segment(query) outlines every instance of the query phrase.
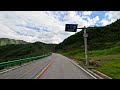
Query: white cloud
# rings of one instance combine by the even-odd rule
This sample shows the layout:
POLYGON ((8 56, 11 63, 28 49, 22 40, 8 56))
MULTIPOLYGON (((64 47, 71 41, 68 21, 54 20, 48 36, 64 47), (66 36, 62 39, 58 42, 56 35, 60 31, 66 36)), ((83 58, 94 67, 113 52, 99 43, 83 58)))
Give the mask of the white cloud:
POLYGON ((113 22, 117 20, 115 19, 120 19, 120 11, 110 11, 106 13, 105 16, 108 17, 109 21, 110 19, 112 23, 113 22))
POLYGON ((84 15, 91 15, 92 13, 91 11, 88 12, 88 11, 83 12, 83 16, 80 16, 77 14, 77 12, 74 11, 69 11, 67 16, 64 17, 65 23, 77 23, 78 24, 78 27, 90 26, 90 25, 94 25, 99 20, 99 17, 97 16, 95 18, 92 18, 92 19, 89 16, 84 16, 84 15), (87 19, 87 20, 84 19, 87 19), (87 20, 88 20, 88 21, 87 20))
POLYGON ((101 21, 102 25, 104 26, 116 21, 118 19, 120 19, 120 11, 109 11, 105 13, 104 17, 101 21))
POLYGON ((28 42, 32 41, 33 38, 30 36, 25 36, 19 35, 14 31, 12 30, 8 27, 4 25, 0 24, 0 28, 1 26, 0 30, 1 34, 0 32, 0 38, 7 38, 19 40, 24 40, 28 42))
POLYGON ((92 13, 92 11, 85 11, 81 14, 86 15, 91 15, 92 13))
POLYGON ((76 11, 62 11, 64 12, 58 11, 23 11, 0 11, 0 37, 3 38, 9 38, 22 40, 30 42, 40 41, 46 43, 59 43, 63 41, 66 38, 71 35, 76 34, 73 32, 65 32, 65 24, 72 23, 76 23, 79 25, 78 27, 88 26, 96 24, 99 20, 99 16, 93 17, 95 18, 88 16, 92 14, 92 12, 90 11, 86 11, 81 14, 83 16, 78 15, 78 12, 76 11))
POLYGON ((3 37, 7 37, 12 38, 14 36, 15 32, 9 29, 10 28, 2 24, 0 24, 0 37, 2 38, 3 37))
POLYGON ((91 19, 92 18, 87 18, 88 20, 89 25, 94 25, 98 20, 99 22, 99 17, 97 15, 96 17, 91 19))
POLYGON ((102 26, 105 26, 111 23, 111 22, 105 19, 103 19, 101 20, 102 26))

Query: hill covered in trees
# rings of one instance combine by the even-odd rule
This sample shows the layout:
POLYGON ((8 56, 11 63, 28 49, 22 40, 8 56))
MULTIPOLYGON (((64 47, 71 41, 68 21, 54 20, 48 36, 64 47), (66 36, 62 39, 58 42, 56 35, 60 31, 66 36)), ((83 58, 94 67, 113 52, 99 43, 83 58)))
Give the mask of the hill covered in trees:
POLYGON ((41 42, 29 43, 19 40, 4 39, 2 39, 2 42, 5 42, 4 46, 2 43, 3 46, 0 46, 0 62, 19 59, 30 57, 39 56, 53 51, 55 46, 57 45, 55 44, 46 44, 41 42), (5 41, 9 40, 8 41, 8 42, 5 41), (6 44, 8 45, 5 45, 6 44))
POLYGON ((29 43, 22 40, 18 40, 6 38, 0 38, 0 46, 2 46, 10 44, 26 44, 29 43))
MULTIPOLYGON (((88 34, 88 50, 100 50, 110 48, 114 46, 117 42, 120 42, 120 19, 118 20, 117 21, 112 23, 109 25, 101 27, 88 27, 86 30, 86 31, 88 34)), ((83 34, 83 30, 71 36, 66 39, 61 43, 56 46, 55 49, 58 52, 66 52, 71 51, 76 49, 80 49, 82 51, 84 48, 84 41, 83 34)))
POLYGON ((83 30, 69 37, 55 47, 55 51, 75 60, 81 65, 92 70, 93 69, 95 69, 111 77, 116 79, 120 79, 120 19, 108 25, 100 27, 88 27, 86 31, 88 34, 88 56, 89 66, 86 66, 85 63, 84 43, 83 32, 83 30))

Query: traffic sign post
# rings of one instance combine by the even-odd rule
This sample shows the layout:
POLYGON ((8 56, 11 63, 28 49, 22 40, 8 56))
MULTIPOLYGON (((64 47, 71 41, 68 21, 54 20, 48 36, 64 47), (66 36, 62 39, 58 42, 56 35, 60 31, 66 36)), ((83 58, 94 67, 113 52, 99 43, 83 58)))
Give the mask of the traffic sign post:
POLYGON ((77 30, 77 28, 78 24, 66 24, 65 31, 72 32, 76 32, 77 30))
POLYGON ((85 51, 85 64, 88 65, 89 64, 88 60, 87 49, 87 40, 88 34, 86 32, 86 27, 83 28, 77 28, 78 24, 66 24, 65 31, 72 32, 76 32, 77 30, 78 29, 83 29, 84 30, 84 34, 83 35, 84 39, 85 51))
POLYGON ((86 32, 86 28, 84 26, 84 34, 83 35, 84 39, 85 51, 85 55, 86 65, 88 65, 88 61, 87 48, 87 40, 88 34, 86 32))

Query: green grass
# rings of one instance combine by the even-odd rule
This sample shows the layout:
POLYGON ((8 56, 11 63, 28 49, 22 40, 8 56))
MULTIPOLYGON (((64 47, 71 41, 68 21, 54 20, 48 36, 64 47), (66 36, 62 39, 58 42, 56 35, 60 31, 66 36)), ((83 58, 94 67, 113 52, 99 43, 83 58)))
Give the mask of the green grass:
POLYGON ((31 57, 43 55, 47 53, 52 52, 54 50, 55 44, 47 44, 40 42, 34 42, 36 43, 21 44, 13 44, 2 46, 0 46, 0 62, 3 62, 13 60, 26 58, 31 57))
MULTIPOLYGON (((94 61, 94 62, 98 60, 101 60, 98 62, 99 66, 97 67, 94 66, 96 70, 97 70, 111 77, 116 79, 120 79, 120 47, 117 43, 115 46, 115 47, 108 49, 100 50, 88 51, 88 57, 89 61, 94 61)), ((68 53, 63 53, 63 55, 74 58, 75 59, 77 59, 77 61, 81 61, 84 57, 84 52, 80 52, 82 51, 80 50, 75 49, 77 50, 66 52, 68 53)))
POLYGON ((100 62, 100 64, 101 66, 97 68, 96 68, 99 71, 115 79, 120 79, 120 55, 109 55, 105 57, 102 57, 102 59, 104 59, 104 61, 100 62), (112 57, 112 58, 111 58, 112 57), (105 61, 106 60, 106 61, 105 61))
MULTIPOLYGON (((106 73, 110 76, 114 78, 120 78, 117 76, 120 76, 119 72, 120 71, 115 68, 115 65, 117 65, 117 67, 119 67, 120 57, 119 58, 120 54, 120 19, 117 20, 109 25, 105 26, 97 27, 90 27, 86 28, 86 30, 89 36, 88 39, 88 58, 90 61, 90 65, 91 63, 94 67, 95 66, 94 64, 98 64, 98 68, 97 65, 96 65, 96 69, 102 70, 100 71, 106 73), (110 69, 109 69, 104 65, 108 65, 110 69), (119 64, 116 64, 117 62, 119 64), (99 65, 100 63, 100 67, 99 65), (116 73, 118 74, 115 74, 116 73)), ((62 54, 71 58, 77 59, 77 61, 85 62, 84 57, 84 41, 83 36, 84 30, 81 30, 81 31, 65 39, 62 43, 58 44, 55 48, 56 52, 62 53, 62 54), (82 51, 80 50, 83 49, 82 51)))

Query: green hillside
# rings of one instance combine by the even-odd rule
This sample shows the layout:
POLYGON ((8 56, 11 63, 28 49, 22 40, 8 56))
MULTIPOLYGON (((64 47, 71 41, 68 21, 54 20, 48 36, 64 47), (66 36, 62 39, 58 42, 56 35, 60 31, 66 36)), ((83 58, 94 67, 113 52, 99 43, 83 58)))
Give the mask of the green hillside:
POLYGON ((12 60, 20 59, 30 57, 39 56, 45 54, 49 52, 52 52, 54 50, 55 44, 47 44, 40 42, 34 42, 36 43, 21 44, 9 44, 4 46, 0 46, 0 62, 12 60))
POLYGON ((0 46, 2 46, 10 44, 26 44, 28 43, 22 40, 17 40, 5 38, 0 38, 0 46))
MULTIPOLYGON (((109 25, 102 27, 88 27, 86 31, 88 34, 88 50, 99 50, 103 49, 110 48, 116 43, 120 41, 120 20, 117 20, 117 21, 109 25)), ((84 49, 84 43, 83 34, 83 30, 71 36, 66 39, 61 43, 56 46, 55 49, 57 51, 61 51, 62 53, 62 51, 66 52, 77 49, 84 49)))
MULTIPOLYGON (((113 78, 120 78, 120 19, 114 22, 109 25, 101 27, 88 27, 86 31, 88 34, 88 53, 89 67, 91 67, 104 73, 109 76, 113 78)), ((81 31, 71 36, 66 39, 61 43, 56 46, 55 49, 56 52, 61 53, 64 55, 74 59, 80 64, 84 66, 85 62, 84 49, 84 44, 83 31, 81 31)))

